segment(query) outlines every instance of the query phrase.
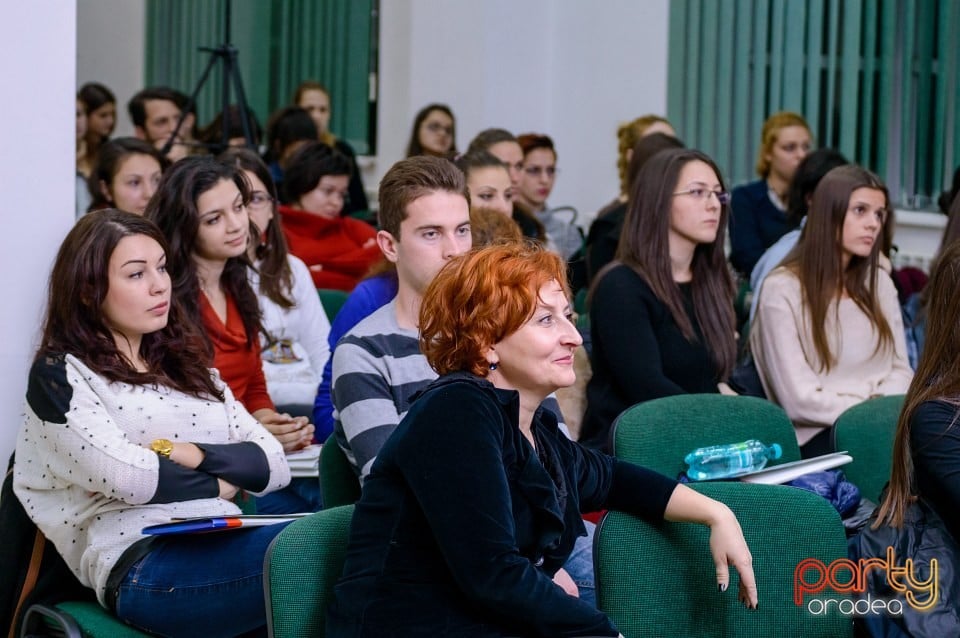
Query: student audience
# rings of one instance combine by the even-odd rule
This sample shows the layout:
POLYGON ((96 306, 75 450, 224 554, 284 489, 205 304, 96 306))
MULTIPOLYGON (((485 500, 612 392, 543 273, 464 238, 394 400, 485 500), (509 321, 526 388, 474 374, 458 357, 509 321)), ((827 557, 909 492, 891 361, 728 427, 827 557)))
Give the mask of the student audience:
POLYGON ((514 192, 507 167, 499 158, 485 150, 472 150, 457 159, 455 163, 465 175, 470 198, 471 213, 475 208, 480 207, 501 213, 505 218, 511 218, 513 208, 514 192))
MULTIPOLYGON (((588 283, 592 281, 605 265, 611 262, 615 257, 628 207, 628 197, 623 196, 601 211, 590 226, 586 242, 586 262, 588 283)), ((656 132, 640 136, 628 153, 629 159, 626 178, 631 185, 647 161, 658 152, 670 148, 684 148, 683 143, 676 138, 665 133, 656 132)), ((657 124, 663 123, 657 120, 657 124)))
POLYGON ((128 103, 128 113, 133 124, 135 136, 147 142, 159 150, 164 149, 169 142, 171 145, 166 154, 169 161, 174 162, 188 155, 189 149, 184 143, 184 134, 191 129, 186 120, 175 138, 174 133, 182 113, 180 104, 181 94, 168 87, 149 87, 140 91, 132 97, 128 103))
POLYGON ((285 170, 292 156, 306 144, 317 140, 318 134, 314 121, 306 111, 298 106, 289 106, 280 109, 271 115, 267 127, 267 150, 265 158, 271 171, 275 183, 282 193, 284 174, 285 170))
POLYGON ((169 164, 168 160, 152 146, 136 138, 117 138, 107 142, 101 147, 87 183, 91 202, 88 210, 96 210, 111 207, 143 215, 149 201, 157 189, 162 174, 169 164))
POLYGON ((351 166, 348 158, 319 141, 305 142, 289 160, 284 178, 283 191, 285 204, 279 208, 284 232, 291 252, 305 262, 310 270, 315 287, 351 291, 380 255, 376 240, 376 230, 369 224, 342 214, 347 197, 351 166))
POLYGON ((756 170, 761 179, 733 189, 732 212, 730 227, 731 252, 730 260, 735 269, 747 278, 763 252, 794 226, 786 216, 788 188, 794 173, 801 160, 809 153, 812 145, 812 136, 804 118, 796 113, 784 111, 771 115, 763 124, 756 170))
POLYGON ((749 552, 736 519, 727 507, 661 475, 578 446, 559 431, 555 415, 539 406, 555 389, 573 383, 573 351, 582 339, 571 321, 564 262, 551 253, 514 244, 486 248, 450 262, 427 288, 419 311, 420 341, 430 366, 442 375, 418 396, 374 463, 353 516, 345 566, 326 623, 331 636, 464 635, 618 636, 618 631, 607 616, 557 584, 555 578, 584 529, 580 512, 609 507, 622 509, 647 518, 697 522, 709 526, 719 589, 726 590, 729 564, 740 572, 740 600, 748 607, 756 607, 757 595, 749 552))
MULTIPOLYGON (((278 439, 288 454, 311 444, 314 428, 307 418, 278 413, 268 392, 261 364, 259 333, 261 329, 258 299, 248 280, 247 250, 251 227, 246 206, 251 200, 250 186, 238 168, 206 156, 185 158, 175 163, 165 175, 147 210, 147 217, 161 228, 171 247, 167 262, 174 284, 174 295, 185 310, 187 318, 202 328, 212 363, 238 400, 278 439)), ((264 513, 286 513, 314 511, 320 508, 319 485, 315 479, 305 483, 301 478, 288 488, 257 500, 257 511, 264 513)))
POLYGON ((426 155, 451 159, 457 155, 455 121, 453 113, 448 105, 435 103, 424 107, 416 114, 407 148, 406 157, 426 155))
POLYGON ((506 165, 514 195, 512 217, 519 226, 524 237, 543 244, 547 241, 545 228, 541 222, 531 213, 520 206, 516 196, 519 190, 523 176, 524 156, 523 150, 514 135, 504 129, 492 128, 481 131, 471 142, 467 152, 486 151, 498 158, 506 165))
POLYGON ((230 105, 227 110, 218 114, 198 135, 201 145, 214 152, 222 152, 231 147, 248 148, 259 150, 263 136, 263 132, 255 113, 248 107, 246 124, 247 128, 245 132, 244 123, 239 106, 235 105, 230 105), (248 144, 247 134, 251 136, 248 144), (226 132, 226 140, 223 139, 226 132))
POLYGON ((814 192, 805 225, 797 245, 763 283, 750 336, 751 349, 765 391, 770 400, 782 406, 795 425, 797 438, 804 456, 816 456, 830 451, 830 427, 844 410, 871 397, 904 393, 911 378, 897 293, 890 276, 879 267, 882 228, 888 219, 889 199, 885 187, 878 177, 856 165, 836 167, 824 176, 814 192))
POLYGON ((515 195, 519 206, 532 215, 544 226, 547 239, 547 246, 556 251, 567 261, 581 248, 583 240, 582 234, 569 213, 559 213, 552 210, 546 205, 555 183, 557 155, 552 139, 544 134, 523 134, 517 138, 524 155, 524 164, 519 187, 515 195))
POLYGON ((94 590, 100 604, 134 627, 154 634, 182 636, 233 636, 266 628, 262 578, 264 552, 283 524, 212 535, 144 536, 141 529, 177 518, 238 515, 241 511, 231 500, 239 489, 261 494, 282 488, 290 480, 281 445, 241 404, 216 372, 207 366, 206 344, 175 294, 166 262, 171 255, 160 229, 137 214, 103 209, 80 218, 64 241, 54 263, 41 339, 30 373, 24 419, 17 441, 13 488, 25 510, 82 584, 94 590))
POLYGON ((753 292, 750 311, 750 320, 755 316, 757 303, 761 286, 767 275, 782 262, 783 258, 792 250, 799 240, 814 191, 822 178, 832 169, 849 163, 845 157, 834 149, 824 148, 812 152, 803 159, 798 166, 788 189, 786 214, 788 223, 796 228, 787 232, 764 252, 752 270, 750 277, 751 288, 753 292))
POLYGON ((328 90, 323 84, 310 80, 301 83, 296 89, 293 99, 293 104, 306 110, 314 122, 318 133, 317 140, 338 151, 350 160, 351 166, 351 175, 349 187, 349 199, 344 208, 344 214, 350 215, 357 212, 369 210, 369 205, 354 150, 346 141, 334 135, 329 129, 329 124, 332 112, 330 95, 328 90))
POLYGON ((327 342, 330 324, 319 299, 307 266, 298 258, 288 253, 276 208, 277 193, 266 165, 253 151, 246 149, 230 149, 222 155, 221 159, 241 170, 252 189, 247 207, 250 218, 258 232, 248 246, 248 255, 253 267, 248 270, 249 281, 258 298, 261 314, 261 355, 268 393, 279 411, 297 416, 310 416, 317 386, 330 352, 327 342))
POLYGON ((733 368, 736 353, 733 284, 722 252, 730 202, 719 169, 710 158, 696 150, 666 149, 649 158, 634 183, 615 261, 597 276, 591 291, 590 316, 592 377, 587 386, 588 404, 580 441, 590 447, 609 450, 611 424, 622 411, 639 402, 675 394, 730 392, 724 383, 733 368))
POLYGON ((116 99, 110 89, 101 84, 92 82, 83 85, 78 91, 77 98, 82 104, 86 120, 86 129, 83 136, 84 144, 84 153, 82 157, 78 157, 79 172, 88 177, 95 163, 99 149, 109 139, 113 132, 116 124, 116 99))

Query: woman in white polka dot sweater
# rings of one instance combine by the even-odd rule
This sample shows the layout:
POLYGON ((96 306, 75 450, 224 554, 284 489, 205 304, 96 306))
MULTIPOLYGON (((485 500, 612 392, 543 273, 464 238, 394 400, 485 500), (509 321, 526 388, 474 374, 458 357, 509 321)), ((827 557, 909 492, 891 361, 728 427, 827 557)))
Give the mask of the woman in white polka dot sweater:
POLYGON ((143 527, 185 517, 235 515, 240 511, 231 500, 240 489, 259 494, 279 489, 289 482, 289 472, 280 443, 241 406, 213 369, 206 367, 212 357, 171 297, 171 283, 165 267, 166 245, 160 230, 139 216, 107 209, 83 217, 63 242, 51 276, 49 302, 40 346, 29 376, 24 422, 17 441, 14 490, 29 516, 55 547, 81 582, 95 590, 100 603, 131 625, 162 635, 238 635, 265 626, 261 565, 267 547, 282 525, 204 535, 144 536, 143 527))

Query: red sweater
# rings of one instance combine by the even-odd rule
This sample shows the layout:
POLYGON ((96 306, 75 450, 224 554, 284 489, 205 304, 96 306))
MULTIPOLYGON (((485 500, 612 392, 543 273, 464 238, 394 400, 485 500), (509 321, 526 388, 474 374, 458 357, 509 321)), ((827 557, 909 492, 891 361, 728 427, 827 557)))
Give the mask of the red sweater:
POLYGON ((219 370, 222 380, 229 386, 235 397, 251 413, 263 408, 275 409, 268 392, 262 369, 259 339, 254 339, 251 346, 247 347, 247 335, 238 309, 231 296, 227 294, 227 316, 226 323, 222 322, 203 293, 200 293, 200 305, 203 325, 214 347, 214 366, 219 370))
POLYGON ((350 217, 328 218, 286 206, 280 206, 279 210, 282 220, 282 228, 291 253, 303 260, 310 268, 315 287, 351 291, 374 263, 380 259, 381 253, 375 241, 376 230, 368 224, 350 217), (318 271, 313 266, 322 266, 318 271))

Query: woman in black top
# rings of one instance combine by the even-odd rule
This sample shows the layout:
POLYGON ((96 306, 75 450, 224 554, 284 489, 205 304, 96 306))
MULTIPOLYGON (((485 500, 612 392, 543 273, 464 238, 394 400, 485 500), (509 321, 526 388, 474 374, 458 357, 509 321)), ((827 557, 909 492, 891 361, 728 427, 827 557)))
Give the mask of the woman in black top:
POLYGON ((552 580, 584 529, 580 512, 604 508, 623 509, 647 518, 699 522, 711 526, 711 547, 722 592, 729 582, 728 564, 740 571, 740 599, 750 608, 758 603, 750 555, 735 517, 726 506, 656 473, 579 446, 559 433, 555 416, 538 406, 549 393, 574 382, 573 351, 582 341, 572 321, 564 265, 556 254, 517 244, 487 247, 452 260, 425 291, 420 313, 421 349, 440 378, 421 393, 377 457, 355 510, 345 565, 327 621, 327 636, 618 636, 617 629, 604 614, 565 591, 552 580))
POLYGON ((636 178, 615 261, 599 274, 593 286, 590 308, 593 375, 587 387, 588 405, 580 440, 584 445, 608 450, 611 424, 624 409, 643 401, 677 394, 730 391, 723 382, 732 370, 735 357, 734 287, 724 257, 724 235, 729 212, 729 195, 725 190, 719 170, 711 159, 697 150, 669 149, 653 155, 636 178))

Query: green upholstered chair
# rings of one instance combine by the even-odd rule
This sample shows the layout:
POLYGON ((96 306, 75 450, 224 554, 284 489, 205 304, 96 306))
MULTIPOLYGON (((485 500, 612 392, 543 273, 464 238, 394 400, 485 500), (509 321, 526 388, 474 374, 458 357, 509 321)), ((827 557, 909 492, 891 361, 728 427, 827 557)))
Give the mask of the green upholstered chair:
POLYGON ((860 488, 862 496, 878 503, 880 494, 890 477, 891 472, 892 454, 898 420, 904 401, 904 395, 892 395, 868 400, 845 411, 837 419, 833 428, 834 449, 840 451, 847 450, 854 460, 841 468, 848 479, 860 488))
MULTIPOLYGON (((727 504, 738 518, 751 551, 758 590, 758 610, 747 610, 738 601, 739 576, 732 567, 728 591, 718 594, 714 566, 708 546, 709 529, 704 526, 686 523, 648 523, 631 515, 610 511, 601 521, 596 533, 594 551, 598 604, 627 638, 640 636, 768 638, 772 636, 795 636, 833 638, 853 635, 850 619, 837 611, 838 604, 826 605, 828 614, 811 613, 809 606, 820 612, 819 598, 848 599, 848 594, 804 594, 800 606, 794 602, 794 573, 799 563, 811 557, 827 564, 847 556, 845 533, 839 516, 828 501, 810 492, 786 486, 725 482, 696 485, 695 489, 727 504)), ((816 582, 812 574, 805 575, 805 582, 816 582)))
POLYGON ((624 411, 614 423, 614 453, 617 457, 646 467, 674 478, 687 469, 683 461, 686 454, 699 447, 757 439, 767 444, 779 443, 783 450, 782 457, 769 465, 799 460, 800 456, 793 425, 783 410, 769 401, 752 397, 711 394, 689 394, 656 399, 636 405, 624 411))
POLYGON ((333 589, 343 570, 353 505, 324 510, 293 522, 274 539, 267 551, 264 570, 264 583, 269 635, 274 638, 322 638, 325 634, 325 612, 332 598, 333 589))
POLYGON ((318 294, 324 310, 331 324, 345 302, 349 295, 347 292, 335 289, 318 289, 318 294))
POLYGON ((320 454, 320 462, 319 467, 321 494, 324 508, 335 507, 354 503, 359 499, 361 490, 359 480, 345 454, 336 442, 332 435, 322 446, 320 454))
POLYGON ((30 607, 25 614, 21 633, 22 637, 44 636, 70 638, 143 638, 147 635, 123 623, 95 602, 70 601, 60 603, 54 606, 37 604, 30 607))

